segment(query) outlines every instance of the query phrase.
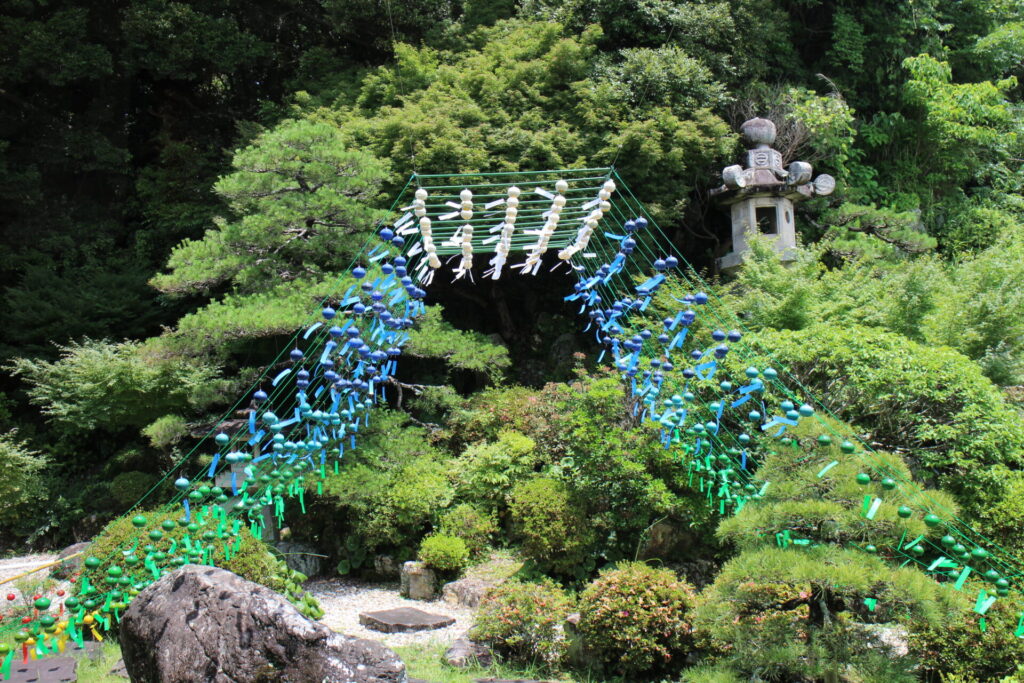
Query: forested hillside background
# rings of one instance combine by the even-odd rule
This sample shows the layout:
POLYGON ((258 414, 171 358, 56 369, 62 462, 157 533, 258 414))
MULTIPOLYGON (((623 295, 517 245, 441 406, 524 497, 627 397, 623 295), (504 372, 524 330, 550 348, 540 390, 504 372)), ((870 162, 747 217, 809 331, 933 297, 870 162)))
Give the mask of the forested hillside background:
MULTIPOLYGON (((1024 449, 1018 385, 1024 382, 1024 183, 1020 76, 1024 68, 1024 6, 1012 0, 705 0, 250 0, 14 1, 0 9, 0 284, 0 541, 9 548, 59 544, 88 537, 146 493, 238 397, 329 293, 410 173, 615 166, 694 265, 713 277, 715 258, 728 251, 728 222, 707 197, 722 167, 738 160, 737 124, 756 114, 774 119, 785 158, 806 160, 839 179, 836 194, 800 205, 797 222, 804 246, 796 265, 784 269, 763 245, 736 277, 716 285, 749 326, 843 419, 880 448, 900 455, 918 478, 955 494, 962 510, 996 538, 1020 550, 1024 449)), ((579 550, 594 569, 661 516, 707 525, 658 456, 591 426, 614 399, 602 370, 572 353, 592 350, 573 312, 547 293, 566 282, 549 275, 478 285, 437 285, 401 373, 419 387, 379 426, 381 447, 429 450, 421 459, 396 465, 369 447, 362 473, 374 486, 335 481, 325 501, 362 545, 400 547, 459 499, 485 500, 488 489, 587 447, 609 461, 581 478, 579 495, 599 506, 586 513, 616 540, 579 550), (562 406, 545 438, 521 413, 537 402, 562 406), (623 519, 607 506, 618 496, 635 501, 635 519, 623 519), (572 420, 578 439, 563 444, 558 420, 572 420)), ((507 503, 492 501, 501 520, 507 503)))

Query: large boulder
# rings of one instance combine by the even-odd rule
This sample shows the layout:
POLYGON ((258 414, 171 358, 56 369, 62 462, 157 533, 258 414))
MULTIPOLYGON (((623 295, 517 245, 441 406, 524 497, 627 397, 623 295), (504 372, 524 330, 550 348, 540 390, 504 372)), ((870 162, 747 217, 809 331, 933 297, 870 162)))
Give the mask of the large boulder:
POLYGON ((327 682, 348 683, 407 683, 406 667, 396 654, 379 643, 337 634, 318 622, 307 619, 279 594, 222 569, 207 566, 187 565, 159 579, 133 598, 120 623, 121 649, 128 674, 133 683, 186 683, 200 680, 211 683, 327 682))

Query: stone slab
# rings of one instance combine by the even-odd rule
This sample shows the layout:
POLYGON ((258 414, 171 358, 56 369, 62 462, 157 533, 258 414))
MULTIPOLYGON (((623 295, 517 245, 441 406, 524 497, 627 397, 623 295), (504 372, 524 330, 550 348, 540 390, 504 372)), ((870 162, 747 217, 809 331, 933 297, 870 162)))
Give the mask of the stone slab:
POLYGON ((45 657, 31 661, 25 665, 19 657, 12 662, 11 675, 4 683, 59 683, 77 680, 76 670, 78 661, 71 657, 45 657))
POLYGON ((385 610, 361 613, 359 617, 360 624, 370 629, 386 633, 398 633, 440 629, 454 624, 456 620, 449 616, 429 613, 415 608, 407 607, 402 607, 385 610))

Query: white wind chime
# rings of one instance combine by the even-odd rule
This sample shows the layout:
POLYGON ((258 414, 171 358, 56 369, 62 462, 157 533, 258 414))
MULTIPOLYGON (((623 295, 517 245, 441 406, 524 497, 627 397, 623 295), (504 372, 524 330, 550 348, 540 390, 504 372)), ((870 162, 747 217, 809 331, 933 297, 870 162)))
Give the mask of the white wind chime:
MULTIPOLYGON (((536 186, 532 193, 551 201, 550 206, 539 217, 544 221, 540 228, 523 230, 520 234, 536 237, 536 241, 521 248, 527 257, 523 262, 508 266, 520 210, 522 190, 514 185, 508 187, 503 197, 482 205, 474 204, 474 193, 467 187, 460 192, 458 202, 446 201, 444 205, 454 210, 437 216, 435 220, 442 222, 460 218, 465 222, 440 244, 444 247, 458 249, 460 253, 453 255, 450 260, 459 259, 454 271, 454 280, 472 276, 474 249, 474 214, 479 209, 483 219, 494 218, 493 208, 504 207, 500 222, 488 229, 491 236, 479 241, 480 246, 494 245, 493 255, 483 276, 498 280, 506 266, 525 274, 536 275, 550 243, 558 228, 564 211, 570 203, 566 196, 570 185, 564 180, 557 180, 554 193, 536 186)), ((412 204, 402 209, 406 213, 395 223, 395 234, 403 236, 412 235, 418 230, 421 240, 408 251, 408 257, 423 256, 416 268, 417 279, 424 285, 430 285, 435 272, 443 266, 434 240, 433 225, 427 209, 428 190, 422 187, 416 190, 412 204)), ((596 255, 585 251, 600 222, 611 207, 610 200, 616 189, 615 181, 607 179, 599 189, 596 197, 578 207, 587 212, 579 221, 574 240, 557 253, 561 262, 569 262, 578 254, 590 259, 596 255)))

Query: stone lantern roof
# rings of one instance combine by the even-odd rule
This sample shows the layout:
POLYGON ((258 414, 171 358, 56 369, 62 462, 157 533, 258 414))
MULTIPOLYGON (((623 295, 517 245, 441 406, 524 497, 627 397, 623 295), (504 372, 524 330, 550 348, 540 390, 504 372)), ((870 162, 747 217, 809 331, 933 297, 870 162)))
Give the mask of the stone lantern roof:
POLYGON ((741 132, 748 147, 746 165, 731 165, 722 170, 723 185, 711 191, 711 195, 716 197, 722 204, 731 204, 753 195, 766 194, 787 197, 795 202, 814 196, 831 194, 835 187, 835 180, 831 175, 821 174, 812 181, 812 166, 805 161, 793 161, 784 169, 781 153, 771 147, 776 137, 776 127, 772 121, 762 118, 753 118, 741 124, 741 132))

